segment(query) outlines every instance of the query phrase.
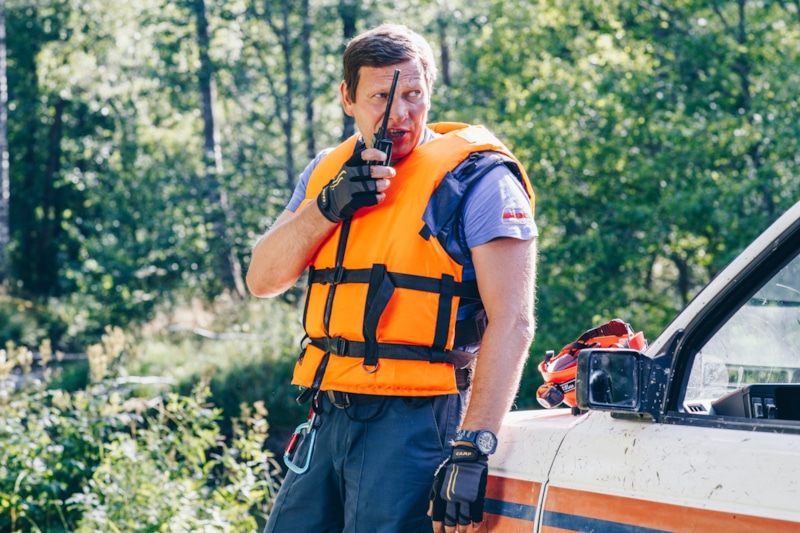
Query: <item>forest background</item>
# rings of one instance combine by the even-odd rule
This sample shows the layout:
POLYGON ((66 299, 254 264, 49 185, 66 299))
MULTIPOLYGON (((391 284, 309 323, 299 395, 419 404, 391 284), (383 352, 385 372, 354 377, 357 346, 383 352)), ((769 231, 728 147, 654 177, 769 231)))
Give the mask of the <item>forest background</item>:
POLYGON ((4 459, 0 463, 0 530, 245 530, 264 520, 279 472, 264 449, 278 449, 305 414, 287 381, 299 347, 303 283, 276 300, 259 300, 248 295, 243 281, 252 245, 284 208, 302 168, 316 153, 355 132, 338 101, 342 49, 351 37, 386 20, 406 24, 429 38, 441 69, 429 121, 483 123, 504 140, 526 167, 536 193, 536 220, 540 230, 536 336, 516 407, 535 408, 536 366, 547 349, 558 349, 589 328, 618 316, 653 339, 695 293, 800 196, 800 1, 603 0, 395 0, 119 0, 0 0, 0 339, 6 347, 0 359, 4 459), (153 472, 133 474, 118 468, 143 449, 150 449, 153 472), (35 420, 60 420, 60 439, 76 445, 54 449, 53 424, 31 423, 35 420), (86 425, 68 440, 65 420, 86 425), (169 492, 158 509, 151 508, 157 492, 169 492))

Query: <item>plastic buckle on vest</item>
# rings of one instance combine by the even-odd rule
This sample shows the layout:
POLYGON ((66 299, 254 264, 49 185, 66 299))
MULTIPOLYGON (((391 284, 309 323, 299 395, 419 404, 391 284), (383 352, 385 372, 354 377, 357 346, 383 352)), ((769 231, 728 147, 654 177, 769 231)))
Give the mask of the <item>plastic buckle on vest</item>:
POLYGON ((342 356, 346 354, 347 340, 341 337, 334 337, 329 339, 329 343, 328 350, 331 354, 342 356))
POLYGON ((346 355, 347 351, 347 340, 341 337, 324 337, 322 338, 311 340, 311 344, 324 351, 325 352, 335 355, 340 356, 346 355))
POLYGON ((329 270, 329 284, 334 285, 340 284, 343 280, 345 271, 345 267, 337 266, 329 270))

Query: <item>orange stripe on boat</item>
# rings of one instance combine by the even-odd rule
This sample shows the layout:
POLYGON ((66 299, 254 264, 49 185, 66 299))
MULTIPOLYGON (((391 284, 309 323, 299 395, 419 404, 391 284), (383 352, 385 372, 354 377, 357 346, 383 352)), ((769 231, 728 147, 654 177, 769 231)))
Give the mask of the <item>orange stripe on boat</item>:
POLYGON ((545 533, 592 530, 597 531, 622 531, 634 533, 720 531, 727 533, 751 533, 755 531, 768 531, 772 533, 797 533, 800 529, 800 523, 676 505, 574 490, 551 486, 547 491, 541 531, 545 533))
POLYGON ((489 476, 487 480, 485 514, 484 520, 489 531, 495 533, 529 533, 533 531, 533 523, 535 519, 541 484, 533 482, 494 476, 489 476))

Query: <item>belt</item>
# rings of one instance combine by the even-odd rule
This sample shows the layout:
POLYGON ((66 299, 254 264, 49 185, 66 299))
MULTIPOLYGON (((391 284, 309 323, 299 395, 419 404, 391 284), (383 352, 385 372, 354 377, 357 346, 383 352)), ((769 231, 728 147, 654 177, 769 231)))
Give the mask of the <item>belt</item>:
POLYGON ((354 405, 360 405, 379 402, 389 397, 387 396, 379 395, 359 394, 349 393, 331 390, 323 391, 333 406, 341 409, 345 409, 354 405))
MULTIPOLYGON (((333 406, 343 409, 356 405, 361 405, 379 402, 390 397, 385 395, 375 395, 350 393, 332 390, 325 390, 324 393, 333 406)), ((458 369, 455 371, 458 390, 464 390, 468 389, 471 383, 471 377, 469 369, 458 369)), ((404 397, 411 399, 417 398, 415 397, 404 397)))

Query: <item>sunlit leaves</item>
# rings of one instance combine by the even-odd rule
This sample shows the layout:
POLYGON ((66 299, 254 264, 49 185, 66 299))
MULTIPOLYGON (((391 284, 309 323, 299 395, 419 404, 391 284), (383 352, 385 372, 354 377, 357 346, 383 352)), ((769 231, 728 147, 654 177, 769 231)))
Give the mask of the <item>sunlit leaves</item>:
MULTIPOLYGON (((623 314, 651 336, 743 246, 800 195, 800 98, 800 19, 795 3, 746 3, 741 21, 737 3, 697 1, 493 0, 473 4, 458 0, 341 3, 335 0, 310 2, 310 84, 303 82, 302 2, 205 0, 223 174, 214 177, 226 185, 234 219, 230 222, 233 242, 243 251, 276 219, 290 194, 289 168, 301 169, 309 158, 301 147, 333 145, 342 133, 342 113, 337 94, 344 38, 340 8, 355 8, 358 32, 387 19, 404 23, 428 36, 437 54, 449 53, 448 86, 442 79, 434 91, 431 119, 484 123, 507 143, 526 166, 536 191, 541 250, 537 341, 553 349, 576 336, 575 328, 623 314), (297 124, 286 139, 288 95, 297 124), (313 112, 314 124, 303 124, 307 104, 313 112), (286 83, 287 56, 294 82, 286 83)), ((186 286, 212 293, 225 288, 212 269, 215 232, 206 215, 215 208, 204 182, 202 105, 198 88, 199 53, 190 2, 151 0, 116 3, 99 0, 6 1, 12 37, 24 29, 30 46, 13 39, 10 58, 12 166, 17 195, 30 191, 14 216, 19 227, 58 212, 60 290, 97 294, 119 308, 112 312, 125 317, 141 303, 186 286), (63 106, 59 167, 54 178, 60 204, 48 210, 40 199, 57 104, 63 106)), ((34 250, 18 245, 18 264, 27 265, 34 250)))
POLYGON ((537 2, 489 2, 475 9, 459 34, 459 59, 464 67, 459 85, 448 92, 446 118, 486 124, 501 135, 525 163, 537 193, 537 218, 540 228, 539 330, 537 346, 555 349, 578 334, 575 323, 588 327, 619 314, 652 335, 756 234, 800 196, 797 162, 799 127, 797 100, 800 19, 789 17, 792 6, 748 4, 742 22, 735 3, 720 3, 718 9, 701 2, 607 2, 546 0, 537 2))

